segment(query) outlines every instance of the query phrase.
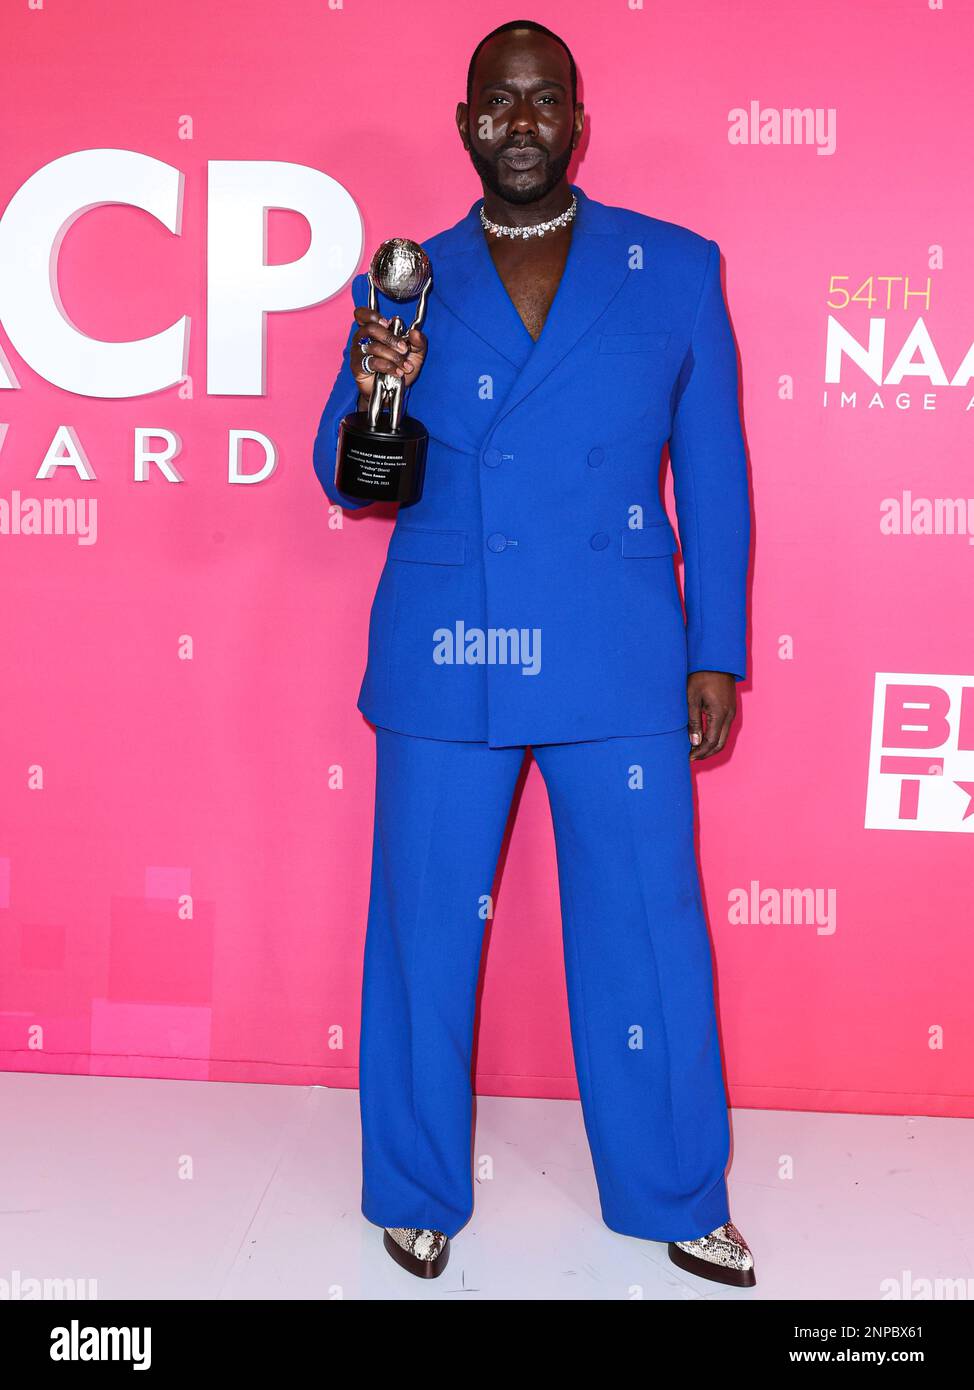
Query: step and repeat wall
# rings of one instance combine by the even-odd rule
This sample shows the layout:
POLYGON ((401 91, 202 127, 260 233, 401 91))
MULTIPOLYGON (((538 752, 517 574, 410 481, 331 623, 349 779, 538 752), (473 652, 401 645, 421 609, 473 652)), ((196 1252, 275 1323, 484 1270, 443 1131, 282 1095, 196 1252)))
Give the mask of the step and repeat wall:
MULTIPOLYGON (((350 325, 349 282, 386 236, 425 238, 459 220, 481 191, 453 125, 471 50, 488 29, 517 16, 508 3, 152 0, 2 0, 0 203, 0 634, 4 659, 0 729, 0 1066, 13 1070, 354 1086, 372 829, 374 733, 354 706, 365 663, 369 608, 395 516, 391 506, 344 513, 329 504, 312 469, 312 443, 350 325)), ((716 240, 737 344, 754 507, 749 672, 729 747, 695 768, 703 890, 712 934, 730 1099, 739 1106, 972 1115, 971 889, 974 819, 974 423, 974 281, 967 66, 974 35, 970 0, 683 0, 537 1, 527 13, 559 31, 575 53, 590 124, 570 177, 592 197, 680 223, 716 240)), ((553 840, 543 781, 529 760, 503 856, 481 994, 475 1076, 481 1093, 576 1096, 566 1005, 553 840)))

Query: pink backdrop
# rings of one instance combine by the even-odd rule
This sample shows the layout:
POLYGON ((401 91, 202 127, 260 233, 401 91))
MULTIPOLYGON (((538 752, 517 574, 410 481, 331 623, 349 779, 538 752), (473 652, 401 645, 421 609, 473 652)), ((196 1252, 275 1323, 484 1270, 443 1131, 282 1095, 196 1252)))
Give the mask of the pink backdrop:
MULTIPOLYGON (((328 172, 362 212, 365 253, 393 233, 421 238, 456 221, 480 192, 452 125, 470 51, 485 31, 517 14, 517 5, 244 0, 203 6, 196 0, 88 0, 84 7, 3 0, 0 203, 49 162, 74 151, 117 147, 155 156, 186 175, 180 235, 134 207, 101 207, 77 219, 61 245, 56 275, 65 312, 94 339, 138 339, 191 315, 189 383, 139 398, 94 399, 48 384, 0 329, 0 354, 17 386, 0 395, 0 519, 22 498, 97 498, 97 541, 0 531, 4 672, 0 751, 0 1064, 11 1069, 355 1086, 359 988, 371 838, 374 735, 355 708, 371 599, 392 524, 391 510, 334 525, 312 468, 311 445, 349 323, 347 292, 298 311, 268 314, 264 397, 206 394, 207 161, 287 161, 328 172), (257 429, 275 441, 279 464, 266 482, 241 488, 227 482, 227 431, 257 429), (133 480, 133 429, 162 426, 179 434, 181 483, 133 480), (96 478, 36 475, 60 425, 82 444, 96 478)), ((572 176, 591 196, 683 223, 720 242, 738 345, 755 504, 750 676, 730 750, 697 769, 701 864, 713 937, 731 1101, 742 1106, 973 1115, 970 904, 974 706, 970 603, 974 532, 969 436, 974 385, 958 370, 974 336, 967 62, 974 40, 972 6, 953 0, 820 0, 663 5, 537 0, 526 12, 560 31, 576 52, 591 126, 572 176), (886 325, 880 359, 840 358, 838 381, 827 381, 830 314, 834 343, 868 342, 870 318, 886 325), (797 106, 819 114, 809 142, 775 140, 775 114, 797 106), (762 111, 766 139, 731 140, 734 109, 762 111), (920 318, 921 348, 891 369, 920 318)), ((552 836, 542 780, 531 766, 506 854, 485 974, 476 1071, 481 1092, 575 1096, 566 1012, 552 836)), ((269 214, 269 259, 301 258, 310 244, 307 220, 283 209, 269 214)), ((17 267, 1 267, 0 326, 17 267)))

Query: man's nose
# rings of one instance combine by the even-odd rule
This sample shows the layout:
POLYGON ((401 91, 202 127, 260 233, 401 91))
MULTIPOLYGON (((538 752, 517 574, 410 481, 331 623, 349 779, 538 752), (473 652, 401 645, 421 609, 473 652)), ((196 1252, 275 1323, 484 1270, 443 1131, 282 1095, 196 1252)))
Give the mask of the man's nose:
POLYGON ((538 128, 535 108, 527 97, 516 101, 512 110, 508 126, 509 133, 537 134, 538 128))

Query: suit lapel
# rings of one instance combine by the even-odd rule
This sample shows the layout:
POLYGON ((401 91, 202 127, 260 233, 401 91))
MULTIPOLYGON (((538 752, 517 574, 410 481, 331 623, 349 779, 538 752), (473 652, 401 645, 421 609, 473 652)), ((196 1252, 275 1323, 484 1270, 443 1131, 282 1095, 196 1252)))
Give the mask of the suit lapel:
POLYGON ((506 291, 491 258, 479 218, 479 210, 482 200, 478 199, 467 214, 450 233, 451 243, 449 247, 433 253, 433 294, 480 339, 517 367, 521 366, 536 346, 506 291))
POLYGON ((465 217, 454 227, 449 248, 444 248, 435 259, 433 292, 469 329, 520 369, 507 396, 500 403, 495 422, 515 408, 557 365, 602 314, 620 290, 629 273, 629 249, 627 235, 618 230, 611 208, 589 199, 580 187, 571 185, 579 204, 563 275, 537 343, 531 338, 495 268, 479 218, 480 199, 476 200, 465 217))
POLYGON ((540 336, 498 413, 498 421, 516 407, 558 364, 590 329, 619 292, 629 274, 628 238, 616 230, 611 209, 589 199, 579 187, 572 185, 579 205, 564 271, 540 336))

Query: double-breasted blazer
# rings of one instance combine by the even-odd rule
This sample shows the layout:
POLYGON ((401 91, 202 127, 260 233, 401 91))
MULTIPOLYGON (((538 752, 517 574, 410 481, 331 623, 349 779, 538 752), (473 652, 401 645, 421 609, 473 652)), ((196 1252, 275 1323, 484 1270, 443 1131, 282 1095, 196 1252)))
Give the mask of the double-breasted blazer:
MULTIPOLYGON (((718 243, 675 223, 600 203, 573 185, 579 204, 563 275, 537 343, 529 335, 493 264, 479 219, 479 198, 456 225, 423 241, 434 271, 426 318, 427 358, 406 406, 430 434, 424 490, 418 502, 399 508, 370 614, 367 662, 357 706, 371 722, 407 734, 504 746, 650 734, 687 725, 686 674, 703 668, 745 677, 750 507, 735 346, 721 288, 718 243), (662 460, 668 443, 683 567, 684 611, 675 568, 677 541, 662 502, 662 460)), ((330 501, 349 509, 369 505, 339 494, 334 482, 338 425, 358 402, 350 361, 353 322, 340 370, 324 407, 314 445, 314 469, 330 501)), ((368 303, 368 278, 361 272, 352 281, 352 303, 368 303)), ((383 315, 405 311, 380 294, 383 315)))

